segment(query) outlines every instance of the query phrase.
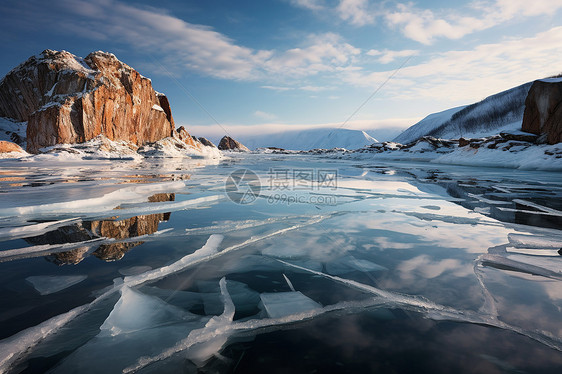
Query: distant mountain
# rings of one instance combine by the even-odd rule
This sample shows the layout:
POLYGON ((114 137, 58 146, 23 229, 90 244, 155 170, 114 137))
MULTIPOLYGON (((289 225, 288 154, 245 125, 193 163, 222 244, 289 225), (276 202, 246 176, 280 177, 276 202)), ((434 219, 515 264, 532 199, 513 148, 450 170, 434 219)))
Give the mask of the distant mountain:
POLYGON ((457 107, 429 115, 406 130, 394 139, 395 142, 406 144, 416 140, 423 136, 433 136, 439 138, 477 137, 508 130, 516 130, 521 128, 526 97, 533 82, 529 82, 486 98, 479 102, 471 105, 457 107))
POLYGON ((321 148, 327 149, 336 148, 357 149, 379 141, 361 130, 356 130, 332 128, 322 128, 320 129, 298 130, 262 135, 239 137, 239 140, 249 148, 254 149, 261 147, 275 147, 292 150, 307 150, 321 148))

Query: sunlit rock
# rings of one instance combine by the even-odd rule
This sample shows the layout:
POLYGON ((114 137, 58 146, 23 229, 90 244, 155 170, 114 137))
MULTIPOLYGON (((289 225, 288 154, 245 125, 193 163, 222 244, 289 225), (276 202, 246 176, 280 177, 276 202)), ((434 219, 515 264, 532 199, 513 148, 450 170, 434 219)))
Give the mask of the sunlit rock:
POLYGON ((220 141, 218 147, 218 149, 223 150, 230 150, 242 152, 246 152, 250 150, 245 146, 244 145, 228 136, 224 136, 220 141))
POLYGON ((91 53, 84 59, 65 51, 44 50, 41 54, 30 58, 10 72, 0 83, 0 116, 11 118, 20 121, 28 121, 27 134, 27 151, 37 153, 40 148, 57 144, 82 143, 102 134, 111 140, 126 140, 138 146, 171 136, 174 125, 168 101, 162 94, 158 94, 154 91, 150 80, 119 60, 112 54, 99 51, 91 53))

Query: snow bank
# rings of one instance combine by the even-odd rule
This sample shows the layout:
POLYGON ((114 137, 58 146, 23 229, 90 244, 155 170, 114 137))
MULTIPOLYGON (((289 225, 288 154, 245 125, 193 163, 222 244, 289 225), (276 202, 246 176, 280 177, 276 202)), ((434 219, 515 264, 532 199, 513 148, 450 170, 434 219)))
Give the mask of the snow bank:
POLYGON ((446 164, 472 166, 511 168, 529 170, 562 171, 562 144, 548 145, 544 144, 538 145, 527 142, 503 139, 497 136, 488 138, 478 139, 476 146, 459 146, 457 141, 446 141, 431 138, 433 142, 443 142, 444 146, 437 146, 423 139, 419 140, 417 144, 410 146, 391 147, 391 143, 384 143, 353 151, 346 151, 333 154, 325 153, 332 157, 366 160, 410 161, 429 162, 439 164, 446 164))
POLYGON ((223 157, 221 152, 216 147, 209 147, 201 144, 198 148, 186 144, 179 140, 172 137, 168 137, 144 146, 138 149, 137 153, 144 157, 151 158, 174 158, 219 159, 223 157))
POLYGON ((439 164, 449 164, 475 166, 496 167, 500 167, 531 170, 544 170, 557 171, 562 170, 562 157, 557 157, 562 151, 562 144, 557 145, 537 145, 511 151, 503 151, 499 149, 493 149, 483 148, 475 149, 468 147, 461 147, 456 149, 452 152, 444 155, 440 155, 430 161, 439 164))

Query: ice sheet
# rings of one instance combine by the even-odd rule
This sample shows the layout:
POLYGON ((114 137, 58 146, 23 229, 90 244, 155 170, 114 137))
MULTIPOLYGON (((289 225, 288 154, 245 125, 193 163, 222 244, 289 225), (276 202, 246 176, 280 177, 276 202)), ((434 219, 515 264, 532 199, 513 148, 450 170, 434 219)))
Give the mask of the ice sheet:
POLYGON ((507 236, 510 244, 517 248, 525 248, 529 249, 533 248, 542 249, 558 249, 562 248, 562 235, 559 236, 557 235, 544 236, 540 235, 532 235, 518 234, 512 233, 507 236))
POLYGON ((35 289, 42 295, 46 295, 58 292, 81 282, 88 278, 86 275, 75 275, 71 276, 31 276, 26 278, 27 281, 32 284, 35 289))

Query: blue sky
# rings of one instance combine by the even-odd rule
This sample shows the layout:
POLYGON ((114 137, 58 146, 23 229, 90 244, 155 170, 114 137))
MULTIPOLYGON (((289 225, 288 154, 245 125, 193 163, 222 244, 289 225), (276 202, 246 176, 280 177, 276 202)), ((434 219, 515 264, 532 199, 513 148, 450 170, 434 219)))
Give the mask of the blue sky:
POLYGON ((114 52, 118 58, 152 79, 154 88, 168 95, 177 125, 185 125, 193 134, 215 137, 227 131, 233 136, 319 126, 332 126, 367 130, 408 126, 430 113, 469 103, 528 81, 562 72, 562 0, 543 0, 411 1, 325 0, 164 0, 160 1, 82 0, 3 0, 0 4, 0 40, 3 50, 0 60, 0 75, 4 74, 29 57, 46 49, 66 50, 83 57, 95 50, 114 52))

